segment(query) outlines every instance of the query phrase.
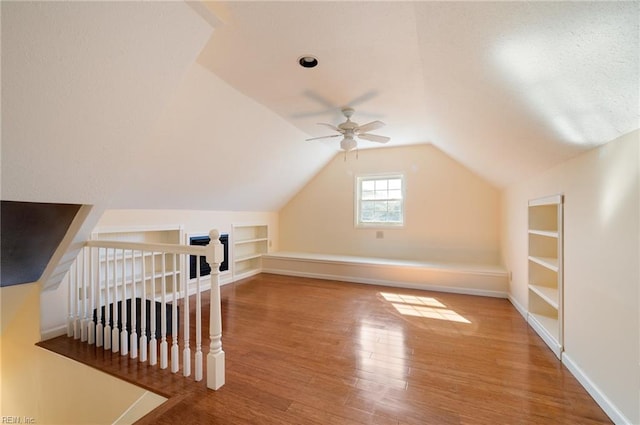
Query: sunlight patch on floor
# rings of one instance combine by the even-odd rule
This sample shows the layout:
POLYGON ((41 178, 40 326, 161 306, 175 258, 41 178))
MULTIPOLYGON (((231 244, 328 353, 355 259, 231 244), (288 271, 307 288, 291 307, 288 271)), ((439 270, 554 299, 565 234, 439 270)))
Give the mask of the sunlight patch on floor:
POLYGON ((453 310, 447 309, 445 305, 433 297, 427 297, 394 293, 387 293, 381 292, 380 295, 387 301, 402 315, 449 321, 453 322, 470 324, 470 321, 453 310))
POLYGON ((422 305, 434 307, 439 307, 443 308, 446 306, 440 302, 436 299, 432 297, 424 297, 420 296, 399 294, 389 293, 385 293, 381 292, 380 295, 382 295, 387 301, 392 302, 416 305, 422 305))

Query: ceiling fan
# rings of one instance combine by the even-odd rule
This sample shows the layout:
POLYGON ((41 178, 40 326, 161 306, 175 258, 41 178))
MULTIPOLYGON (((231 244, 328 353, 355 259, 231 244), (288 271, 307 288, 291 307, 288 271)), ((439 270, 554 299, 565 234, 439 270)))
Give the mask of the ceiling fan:
POLYGON ((346 152, 353 150, 357 147, 357 143, 356 138, 381 143, 387 143, 390 139, 389 137, 370 134, 367 132, 381 128, 386 124, 377 120, 359 126, 356 122, 349 120, 354 113, 354 108, 343 108, 342 112, 347 119, 346 121, 336 126, 326 123, 317 123, 321 125, 328 127, 340 134, 310 138, 305 140, 309 141, 343 136, 339 146, 346 152))

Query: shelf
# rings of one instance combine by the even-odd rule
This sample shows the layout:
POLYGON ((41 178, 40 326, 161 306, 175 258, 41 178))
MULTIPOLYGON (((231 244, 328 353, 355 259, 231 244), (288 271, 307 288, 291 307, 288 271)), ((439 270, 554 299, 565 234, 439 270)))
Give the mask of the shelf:
POLYGON ((233 225, 234 239, 235 243, 252 240, 261 239, 268 239, 268 226, 263 224, 259 224, 257 225, 233 225))
POLYGON ((234 259, 234 263, 237 263, 247 261, 252 259, 259 258, 262 256, 262 253, 255 253, 257 254, 248 255, 234 259))
POLYGON ((537 285, 529 285, 529 289, 536 294, 556 310, 559 308, 559 292, 557 288, 554 288, 537 285))
POLYGON ((237 280, 243 279, 260 273, 261 269, 261 260, 259 256, 255 256, 257 257, 234 262, 234 279, 237 280))
POLYGON ((528 206, 528 322, 555 354, 560 359, 563 347, 563 203, 563 195, 555 195, 547 197, 530 200, 528 206))
POLYGON ((529 260, 549 269, 553 271, 558 272, 559 268, 558 260, 559 259, 550 257, 528 256, 529 260))
POLYGON ((235 242, 235 245, 247 244, 261 242, 265 242, 269 239, 265 238, 258 238, 254 239, 248 239, 240 240, 235 242))
POLYGON ((238 280, 261 272, 261 255, 268 253, 268 226, 265 224, 256 224, 248 225, 233 225, 233 279, 238 280))
POLYGON ((547 197, 541 198, 529 201, 528 205, 530 206, 528 207, 533 207, 553 205, 558 205, 563 203, 563 195, 555 195, 547 197))
POLYGON ((529 234, 534 235, 549 237, 554 238, 558 238, 560 234, 556 231, 546 230, 541 230, 531 229, 530 231, 529 229, 529 234))

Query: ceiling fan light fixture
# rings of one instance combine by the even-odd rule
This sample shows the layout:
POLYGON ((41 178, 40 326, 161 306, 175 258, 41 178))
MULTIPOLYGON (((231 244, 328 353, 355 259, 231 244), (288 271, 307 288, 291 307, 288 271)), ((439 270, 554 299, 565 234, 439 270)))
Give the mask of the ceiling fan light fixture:
POLYGON ((298 62, 302 67, 307 68, 313 68, 317 66, 318 64, 318 60, 314 56, 308 55, 304 55, 298 59, 298 62))
POLYGON ((341 149, 345 151, 345 152, 349 152, 357 147, 357 143, 353 138, 349 137, 344 137, 340 144, 341 149))

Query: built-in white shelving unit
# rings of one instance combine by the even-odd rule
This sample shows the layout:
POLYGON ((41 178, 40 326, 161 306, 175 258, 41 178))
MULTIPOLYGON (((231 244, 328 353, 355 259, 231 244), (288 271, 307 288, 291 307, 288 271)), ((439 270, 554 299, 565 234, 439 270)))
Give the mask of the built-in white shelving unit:
MULTIPOLYGON (((98 258, 101 270, 100 275, 105 276, 105 270, 108 266, 111 277, 115 273, 119 280, 124 273, 126 283, 129 284, 135 280, 137 283, 140 279, 143 261, 146 271, 154 270, 153 277, 149 276, 144 279, 148 290, 152 287, 151 283, 152 277, 155 282, 155 298, 161 297, 163 278, 165 283, 165 294, 171 295, 173 291, 173 282, 175 277, 177 290, 180 291, 180 276, 185 271, 179 255, 175 257, 171 254, 166 254, 145 252, 145 253, 125 251, 124 256, 121 251, 115 250, 115 256, 112 250, 101 250, 98 258), (162 271, 163 254, 165 267, 169 270, 162 271)), ((149 243, 159 243, 180 244, 183 239, 183 229, 181 225, 163 227, 135 228, 111 227, 98 229, 92 233, 92 240, 102 240, 149 243)), ((107 281, 102 281, 99 286, 104 289, 107 285, 107 281)), ((114 278, 110 278, 110 285, 114 278)), ((138 292, 143 288, 137 288, 138 292)))
POLYGON ((261 255, 268 253, 268 225, 262 224, 256 225, 233 225, 233 280, 239 280, 256 274, 261 271, 261 255))
POLYGON ((536 331, 559 359, 563 350, 563 195, 556 195, 529 201, 528 211, 528 280, 528 322, 536 331))

